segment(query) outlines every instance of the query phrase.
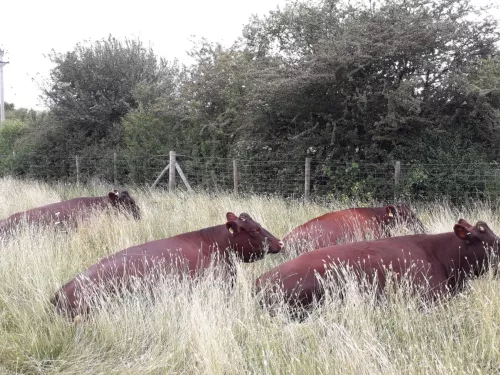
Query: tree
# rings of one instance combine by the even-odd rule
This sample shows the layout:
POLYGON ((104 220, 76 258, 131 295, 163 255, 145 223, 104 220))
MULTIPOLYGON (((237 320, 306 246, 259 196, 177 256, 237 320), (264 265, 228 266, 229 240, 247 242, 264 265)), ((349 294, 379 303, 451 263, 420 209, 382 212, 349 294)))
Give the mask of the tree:
POLYGON ((272 12, 265 20, 254 19, 245 29, 247 48, 263 59, 275 59, 274 66, 258 76, 260 93, 254 101, 253 121, 267 127, 272 125, 279 137, 292 141, 302 138, 303 142, 299 142, 302 152, 313 145, 326 160, 363 160, 376 162, 384 160, 398 146, 404 143, 404 138, 419 134, 426 127, 439 127, 442 111, 446 112, 455 75, 467 72, 483 59, 498 52, 494 43, 499 40, 496 22, 488 18, 474 21, 469 17, 475 10, 468 0, 449 0, 444 2, 391 0, 380 3, 377 7, 369 6, 351 7, 334 0, 319 2, 291 2, 281 11, 272 12))
POLYGON ((0 163, 3 168, 3 173, 42 179, 50 179, 54 178, 61 179, 68 175, 68 161, 69 157, 67 140, 64 136, 59 123, 49 112, 22 109, 12 109, 7 112, 7 119, 4 126, 0 129, 0 154, 2 158, 0 163))
POLYGON ((146 48, 140 40, 125 39, 123 42, 109 35, 109 38, 90 43, 77 44, 73 51, 65 53, 52 52, 49 56, 55 67, 51 70, 50 80, 44 90, 46 101, 54 115, 63 125, 68 134, 77 135, 77 141, 71 146, 76 153, 84 147, 104 141, 108 147, 116 147, 122 140, 120 121, 128 113, 138 106, 132 92, 139 83, 152 85, 159 84, 168 76, 171 66, 165 60, 158 58, 150 47, 146 48))
MULTIPOLYGON (((252 63, 246 74, 251 75, 252 89, 247 92, 244 110, 240 112, 239 135, 241 149, 259 159, 271 158, 294 159, 313 154, 318 162, 313 172, 314 177, 330 181, 330 189, 351 191, 353 186, 359 186, 359 173, 353 173, 361 163, 374 163, 372 169, 397 158, 403 161, 429 161, 429 154, 421 154, 426 145, 446 145, 441 140, 454 139, 454 145, 481 144, 494 149, 494 139, 485 129, 485 123, 498 124, 492 112, 475 100, 468 78, 484 60, 499 53, 496 44, 500 39, 497 22, 474 8, 469 0, 424 1, 410 0, 388 0, 376 3, 350 5, 336 0, 318 1, 294 1, 262 18, 254 17, 244 30, 243 50, 251 56, 252 63)), ((481 152, 481 160, 487 160, 493 155, 481 152)), ((435 158, 450 158, 443 153, 433 153, 435 158)))
POLYGON ((190 115, 197 125, 201 143, 199 149, 201 156, 212 157, 226 157, 230 155, 234 156, 233 147, 237 139, 237 134, 241 131, 240 127, 244 125, 245 108, 247 104, 247 93, 253 89, 253 83, 248 73, 253 64, 252 55, 242 50, 238 44, 225 48, 219 44, 201 40, 189 54, 196 62, 189 70, 183 84, 182 97, 188 106, 190 115))

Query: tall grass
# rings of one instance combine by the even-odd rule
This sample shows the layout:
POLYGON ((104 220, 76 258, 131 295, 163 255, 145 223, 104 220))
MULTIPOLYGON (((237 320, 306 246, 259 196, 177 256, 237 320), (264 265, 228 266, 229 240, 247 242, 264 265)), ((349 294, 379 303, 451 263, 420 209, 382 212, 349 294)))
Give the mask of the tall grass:
MULTIPOLYGON (((352 292, 341 302, 333 295, 302 322, 291 319, 285 309, 272 316, 261 309, 251 290, 256 276, 290 258, 291 254, 274 255, 252 264, 239 264, 236 287, 232 290, 222 278, 209 274, 197 283, 167 277, 153 293, 135 293, 107 301, 86 321, 73 323, 53 311, 49 299, 61 285, 101 258, 131 245, 223 223, 226 211, 247 212, 275 235, 281 237, 293 227, 330 210, 346 208, 345 204, 330 202, 326 205, 307 205, 275 198, 255 197, 242 198, 164 193, 137 189, 130 192, 142 208, 143 219, 138 222, 119 216, 97 216, 75 231, 67 233, 25 228, 13 239, 0 245, 0 373, 53 374, 375 374, 488 374, 500 372, 500 284, 492 272, 472 282, 465 292, 449 300, 426 307, 402 289, 396 291, 382 304, 352 288, 352 292)), ((3 178, 0 182, 1 217, 29 208, 77 196, 106 194, 108 186, 52 186, 3 178)), ((473 203, 456 209, 444 203, 416 207, 430 233, 450 231, 458 218, 463 217, 469 221, 484 220, 498 233, 500 226, 498 210, 490 204, 473 203)))

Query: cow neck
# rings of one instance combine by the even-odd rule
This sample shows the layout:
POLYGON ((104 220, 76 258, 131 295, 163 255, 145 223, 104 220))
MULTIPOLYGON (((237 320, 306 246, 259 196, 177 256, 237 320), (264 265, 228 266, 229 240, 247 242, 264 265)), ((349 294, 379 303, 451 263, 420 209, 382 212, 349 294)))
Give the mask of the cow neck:
POLYGON ((75 200, 79 201, 79 202, 87 204, 90 206, 99 206, 104 207, 112 205, 112 203, 109 198, 110 197, 104 196, 100 196, 102 197, 91 197, 75 198, 75 200))
MULTIPOLYGON (((375 207, 374 209, 373 207, 374 215, 376 218, 380 223, 384 223, 384 217, 385 219, 387 214, 388 215, 386 208, 387 207, 375 207)), ((398 215, 397 212, 396 215, 398 215)), ((395 219, 394 217, 393 219, 395 219)))
POLYGON ((486 259, 486 251, 477 253, 474 253, 469 250, 469 246, 466 242, 461 240, 452 232, 432 235, 417 235, 422 238, 420 243, 424 249, 430 249, 433 255, 445 270, 450 282, 453 286, 457 286, 461 282, 463 278, 471 273, 479 275, 486 259))
POLYGON ((387 213, 386 208, 387 207, 375 207, 374 209, 373 207, 374 216, 377 220, 377 224, 381 227, 387 237, 391 237, 391 228, 394 227, 394 221, 398 215, 396 212, 396 217, 392 218, 394 219, 393 221, 389 223, 385 223, 385 218, 387 213))
POLYGON ((230 234, 225 224, 216 226, 205 228, 198 231, 201 240, 204 245, 209 245, 204 248, 206 249, 210 249, 209 252, 212 253, 217 252, 222 253, 226 253, 226 249, 231 246, 230 241, 230 234))

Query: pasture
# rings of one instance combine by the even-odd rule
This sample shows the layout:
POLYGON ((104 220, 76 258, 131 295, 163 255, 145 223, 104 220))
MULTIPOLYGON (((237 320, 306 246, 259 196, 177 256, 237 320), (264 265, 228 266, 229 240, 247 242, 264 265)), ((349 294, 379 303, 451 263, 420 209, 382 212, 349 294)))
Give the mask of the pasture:
MULTIPOLYGON (((68 233, 23 227, 14 238, 0 245, 0 374, 373 374, 488 374, 500 372, 500 283, 491 271, 481 278, 472 281, 464 292, 453 298, 430 304, 406 293, 404 285, 393 289, 382 302, 376 301, 370 293, 362 294, 353 286, 342 302, 332 294, 302 322, 290 319, 287 312, 278 308, 273 317, 262 309, 252 293, 255 278, 267 270, 293 257, 294 252, 266 256, 263 260, 250 264, 239 263, 237 280, 234 290, 220 276, 208 274, 196 283, 167 277, 153 294, 137 293, 103 301, 102 307, 85 321, 73 322, 55 312, 48 300, 60 286, 103 257, 133 245, 223 223, 227 211, 248 213, 279 239, 292 228, 320 214, 359 205, 364 202, 333 202, 303 205, 299 202, 259 196, 241 198, 130 189, 142 212, 142 220, 135 221, 119 215, 99 215, 68 233)), ((84 186, 49 185, 12 179, 0 179, 0 219, 22 210, 74 197, 106 194, 111 187, 97 184, 84 186)), ((500 231, 500 208, 492 204, 470 202, 459 209, 443 202, 435 204, 411 204, 430 233, 449 232, 458 218, 462 217, 472 223, 484 219, 498 235, 500 231)), ((403 228, 395 228, 395 234, 405 234, 403 228)))

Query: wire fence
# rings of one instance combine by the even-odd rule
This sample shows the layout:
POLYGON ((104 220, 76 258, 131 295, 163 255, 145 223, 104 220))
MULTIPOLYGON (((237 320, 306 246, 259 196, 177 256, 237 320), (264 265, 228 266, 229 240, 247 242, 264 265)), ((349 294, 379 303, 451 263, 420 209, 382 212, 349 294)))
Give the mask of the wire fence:
MULTIPOLYGON (((221 193, 258 194, 271 194, 286 197, 302 198, 307 193, 311 198, 322 197, 386 201, 408 198, 422 200, 432 200, 444 197, 452 201, 459 202, 469 199, 497 199, 500 195, 500 165, 495 163, 483 164, 442 164, 342 163, 327 163, 314 159, 310 159, 310 170, 306 172, 306 160, 240 160, 176 155, 176 161, 193 190, 221 193), (306 175, 310 176, 306 184, 306 175)), ((66 155, 3 155, 0 164, 0 175, 49 181, 84 183, 94 179, 108 181, 118 186, 135 185, 151 185, 169 162, 169 155, 123 155, 112 152, 102 155, 70 157, 66 155)), ((168 188, 168 173, 159 182, 158 188, 168 188)), ((177 174, 176 189, 187 189, 177 174)))

